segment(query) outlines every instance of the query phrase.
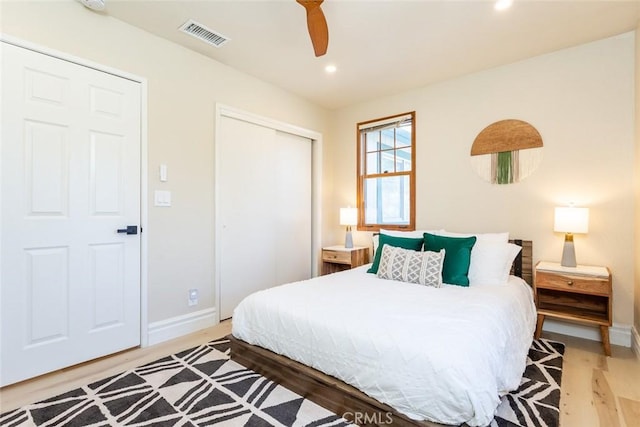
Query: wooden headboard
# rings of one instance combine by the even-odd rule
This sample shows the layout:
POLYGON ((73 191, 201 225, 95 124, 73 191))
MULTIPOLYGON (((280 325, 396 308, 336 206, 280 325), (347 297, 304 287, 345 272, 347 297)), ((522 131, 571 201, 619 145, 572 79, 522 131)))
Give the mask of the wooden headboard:
POLYGON ((514 261, 512 266, 511 273, 512 275, 520 277, 532 286, 533 284, 533 264, 532 241, 528 240, 523 240, 513 239, 509 242, 522 247, 522 249, 514 261))

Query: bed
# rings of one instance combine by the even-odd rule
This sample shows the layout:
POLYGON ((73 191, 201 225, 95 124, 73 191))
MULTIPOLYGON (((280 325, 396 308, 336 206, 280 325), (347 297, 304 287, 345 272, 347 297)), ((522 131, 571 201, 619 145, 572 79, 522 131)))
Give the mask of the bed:
POLYGON ((352 420, 360 414, 359 425, 378 425, 393 420, 394 425, 432 426, 436 423, 452 425, 488 425, 502 395, 519 386, 535 327, 535 310, 531 289, 531 242, 515 241, 524 248, 514 262, 512 273, 524 278, 510 276, 507 284, 463 288, 451 285, 433 288, 391 280, 384 280, 366 272, 368 266, 268 289, 247 297, 234 312, 231 340, 231 358, 327 408, 352 420))

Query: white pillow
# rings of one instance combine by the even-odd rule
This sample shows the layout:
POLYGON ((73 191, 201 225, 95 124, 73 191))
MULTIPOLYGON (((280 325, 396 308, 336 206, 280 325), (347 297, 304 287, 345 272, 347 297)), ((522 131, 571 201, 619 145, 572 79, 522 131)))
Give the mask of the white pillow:
POLYGON ((521 247, 515 244, 482 240, 478 240, 472 249, 468 277, 470 286, 493 285, 500 285, 508 282, 509 275, 513 261, 520 251, 521 247))
POLYGON ((418 230, 410 231, 392 230, 380 229, 380 233, 383 234, 396 237, 417 238, 423 238, 424 233, 437 234, 441 233, 446 231, 444 229, 434 230, 418 230))
POLYGON ((509 237, 509 232, 491 233, 462 233, 450 232, 445 230, 441 230, 439 234, 438 232, 432 234, 438 234, 442 236, 453 237, 469 237, 474 236, 477 238, 477 242, 483 241, 488 242, 497 242, 508 243, 509 237))
MULTIPOLYGON (((509 260, 509 269, 506 276, 503 281, 501 272, 503 267, 499 248, 495 247, 493 248, 485 246, 484 243, 504 244, 508 244, 509 236, 509 232, 489 233, 461 233, 451 232, 444 230, 440 235, 451 237, 467 237, 476 236, 476 241, 471 252, 471 257, 469 270, 468 274, 470 285, 474 284, 501 284, 507 281, 511 263, 513 259, 509 260)), ((507 251, 503 246, 502 251, 507 251)))
MULTIPOLYGON (((434 230, 418 230, 410 231, 392 230, 380 229, 380 234, 383 234, 396 237, 415 238, 423 238, 424 233, 437 234, 445 231, 444 229, 434 230)), ((373 248, 373 252, 375 255, 378 245, 378 235, 372 236, 373 248)))
POLYGON ((438 288, 442 286, 442 271, 445 253, 444 248, 438 252, 426 251, 415 251, 387 245, 383 245, 382 250, 379 267, 377 273, 378 278, 419 284, 438 288))

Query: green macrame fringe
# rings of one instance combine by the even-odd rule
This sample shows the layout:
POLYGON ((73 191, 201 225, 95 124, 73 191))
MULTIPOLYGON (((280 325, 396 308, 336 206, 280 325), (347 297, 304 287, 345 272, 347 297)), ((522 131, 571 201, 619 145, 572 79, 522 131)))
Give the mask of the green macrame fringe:
POLYGON ((499 152, 497 157, 496 178, 496 182, 499 184, 508 184, 513 182, 512 163, 512 151, 507 151, 505 152, 499 152))

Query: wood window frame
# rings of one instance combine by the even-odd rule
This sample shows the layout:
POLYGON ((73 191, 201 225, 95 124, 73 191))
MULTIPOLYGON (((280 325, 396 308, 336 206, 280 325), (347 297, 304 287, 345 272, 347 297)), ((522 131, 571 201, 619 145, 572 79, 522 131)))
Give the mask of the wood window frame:
POLYGON ((415 173, 416 167, 416 130, 415 111, 412 111, 357 123, 356 128, 357 154, 357 196, 358 218, 357 230, 362 231, 370 231, 375 232, 381 229, 411 231, 415 230, 415 205, 416 183, 415 173), (373 174, 366 174, 366 142, 362 138, 362 132, 366 130, 368 125, 372 128, 376 127, 376 123, 393 123, 394 118, 400 119, 408 116, 410 117, 412 127, 411 132, 411 170, 408 172, 400 172, 373 174), (409 224, 365 224, 365 206, 364 187, 365 179, 369 178, 392 177, 395 176, 408 176, 410 188, 409 193, 409 224))

